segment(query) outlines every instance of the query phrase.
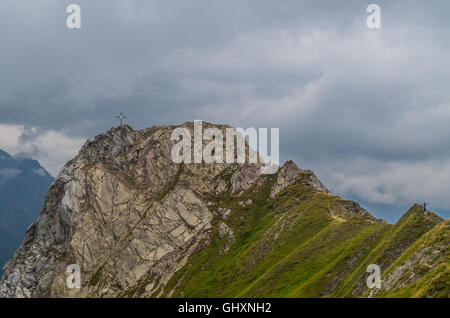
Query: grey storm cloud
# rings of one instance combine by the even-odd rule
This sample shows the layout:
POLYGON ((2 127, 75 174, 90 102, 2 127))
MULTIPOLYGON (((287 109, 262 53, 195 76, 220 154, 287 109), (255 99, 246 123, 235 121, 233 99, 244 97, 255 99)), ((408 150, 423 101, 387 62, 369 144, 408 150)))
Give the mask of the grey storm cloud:
POLYGON ((237 0, 103 1, 71 1, 81 6, 82 29, 69 31, 65 25, 67 2, 52 0, 41 1, 5 0, 0 5, 0 124, 25 126, 21 141, 28 143, 49 131, 56 131, 72 138, 87 138, 118 124, 113 120, 121 110, 127 114, 129 123, 138 129, 157 124, 175 124, 197 119, 243 127, 279 127, 282 160, 295 159, 300 166, 313 169, 336 192, 374 203, 407 205, 414 200, 433 200, 440 209, 450 210, 449 187, 445 178, 435 178, 443 174, 450 179, 450 39, 449 1, 364 1, 237 0), (382 29, 372 31, 366 27, 366 6, 373 2, 381 6, 382 29), (429 183, 428 189, 416 190, 413 185, 424 180, 429 183))

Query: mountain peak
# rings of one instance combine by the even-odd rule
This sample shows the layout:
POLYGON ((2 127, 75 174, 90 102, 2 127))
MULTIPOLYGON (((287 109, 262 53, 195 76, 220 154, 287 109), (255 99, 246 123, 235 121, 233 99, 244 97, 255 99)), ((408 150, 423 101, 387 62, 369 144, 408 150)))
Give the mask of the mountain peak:
MULTIPOLYGON (((74 159, 68 162, 48 191, 41 215, 29 228, 24 242, 6 266, 0 285, 0 297, 166 297, 199 296, 260 297, 275 293, 290 296, 303 295, 317 297, 330 294, 349 272, 363 278, 358 271, 373 247, 391 230, 391 226, 375 219, 357 204, 330 194, 312 171, 299 168, 293 161, 287 161, 275 175, 261 175, 258 164, 242 163, 177 163, 172 160, 172 148, 178 143, 172 139, 173 128, 184 127, 194 136, 192 122, 178 126, 156 126, 138 131, 127 125, 114 128, 87 141, 74 159), (67 289, 65 268, 68 264, 79 264, 83 276, 80 289, 67 289), (299 289, 306 284, 313 284, 307 288, 299 289), (316 283, 318 288, 308 288, 316 283)), ((223 130, 228 127, 203 122, 203 127, 215 127, 223 130)), ((383 265, 389 264, 395 259, 388 259, 383 265)), ((402 246, 398 250, 400 254, 407 246, 402 246)))
POLYGON ((276 182, 271 192, 271 197, 273 198, 284 189, 289 186, 294 184, 295 182, 299 182, 306 185, 314 187, 317 191, 325 193, 329 193, 328 189, 324 186, 316 176, 313 171, 309 170, 304 170, 300 168, 291 160, 289 160, 279 169, 276 182))
POLYGON ((301 173, 303 170, 297 166, 297 164, 292 160, 287 160, 283 165, 281 169, 291 170, 292 171, 296 170, 301 173))
POLYGON ((13 159, 13 157, 6 152, 0 149, 0 160, 13 159))
POLYGON ((112 160, 121 153, 123 153, 136 142, 136 140, 139 134, 134 128, 128 125, 121 126, 112 128, 106 132, 87 140, 80 151, 80 155, 86 158, 88 161, 93 162, 101 160, 112 160))
POLYGON ((432 220, 433 222, 438 223, 445 221, 445 220, 433 212, 429 210, 424 210, 423 206, 415 202, 405 214, 404 216, 413 215, 420 215, 432 220))
POLYGON ((0 269, 11 256, 23 240, 27 228, 39 215, 44 201, 45 193, 53 180, 52 176, 35 160, 31 159, 22 159, 14 158, 5 152, 0 150, 0 236, 2 242, 0 245, 0 269))

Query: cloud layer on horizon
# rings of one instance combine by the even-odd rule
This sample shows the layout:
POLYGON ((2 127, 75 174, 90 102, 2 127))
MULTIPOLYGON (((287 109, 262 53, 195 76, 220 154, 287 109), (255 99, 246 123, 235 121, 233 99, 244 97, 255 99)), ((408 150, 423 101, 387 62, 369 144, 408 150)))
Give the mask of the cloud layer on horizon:
POLYGON ((114 124, 114 116, 121 111, 127 112, 129 122, 138 129, 157 124, 176 124, 197 119, 243 127, 279 127, 282 159, 294 159, 301 167, 313 169, 334 192, 344 196, 354 196, 370 203, 407 204, 422 200, 432 201, 434 207, 449 210, 450 150, 450 22, 446 15, 450 10, 448 1, 378 1, 382 11, 382 30, 369 30, 365 25, 367 1, 226 1, 76 1, 82 7, 82 30, 68 30, 65 26, 65 3, 53 0, 38 3, 21 0, 5 0, 0 6, 0 35, 3 40, 0 55, 0 147, 13 153, 26 152, 37 157, 53 174, 77 151, 83 139, 104 131, 114 124), (49 155, 32 154, 37 149, 49 155))

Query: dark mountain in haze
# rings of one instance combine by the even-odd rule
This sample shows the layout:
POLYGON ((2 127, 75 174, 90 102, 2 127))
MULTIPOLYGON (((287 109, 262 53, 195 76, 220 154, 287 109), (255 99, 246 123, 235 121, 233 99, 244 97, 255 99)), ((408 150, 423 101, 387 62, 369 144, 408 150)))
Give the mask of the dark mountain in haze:
POLYGON ((28 159, 16 159, 4 151, 0 150, 0 257, 0 272, 5 263, 12 257, 14 252, 22 242, 25 236, 25 232, 28 227, 37 217, 42 208, 46 192, 54 179, 36 160, 28 159))

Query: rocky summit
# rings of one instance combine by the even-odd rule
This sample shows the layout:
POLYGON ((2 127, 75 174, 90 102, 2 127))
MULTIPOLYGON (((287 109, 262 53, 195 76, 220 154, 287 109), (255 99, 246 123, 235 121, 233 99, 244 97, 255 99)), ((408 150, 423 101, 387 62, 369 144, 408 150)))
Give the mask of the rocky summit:
MULTIPOLYGON (((158 126, 138 131, 125 125, 86 141, 78 155, 67 163, 49 189, 39 218, 28 228, 25 240, 5 267, 0 284, 0 297, 391 297, 449 297, 449 222, 415 204, 394 226, 375 218, 355 202, 345 200, 329 192, 312 171, 300 169, 290 160, 273 175, 260 175, 260 164, 194 163, 174 163, 171 158, 171 150, 176 142, 170 139, 174 126, 158 126), (377 264, 381 270, 381 288, 369 289, 367 266, 377 264), (78 265, 81 272, 81 288, 69 288, 67 267, 72 264, 78 265)), ((224 130, 229 127, 203 123, 204 128, 212 127, 224 130)), ((193 131, 193 123, 186 123, 181 126, 193 131)))

